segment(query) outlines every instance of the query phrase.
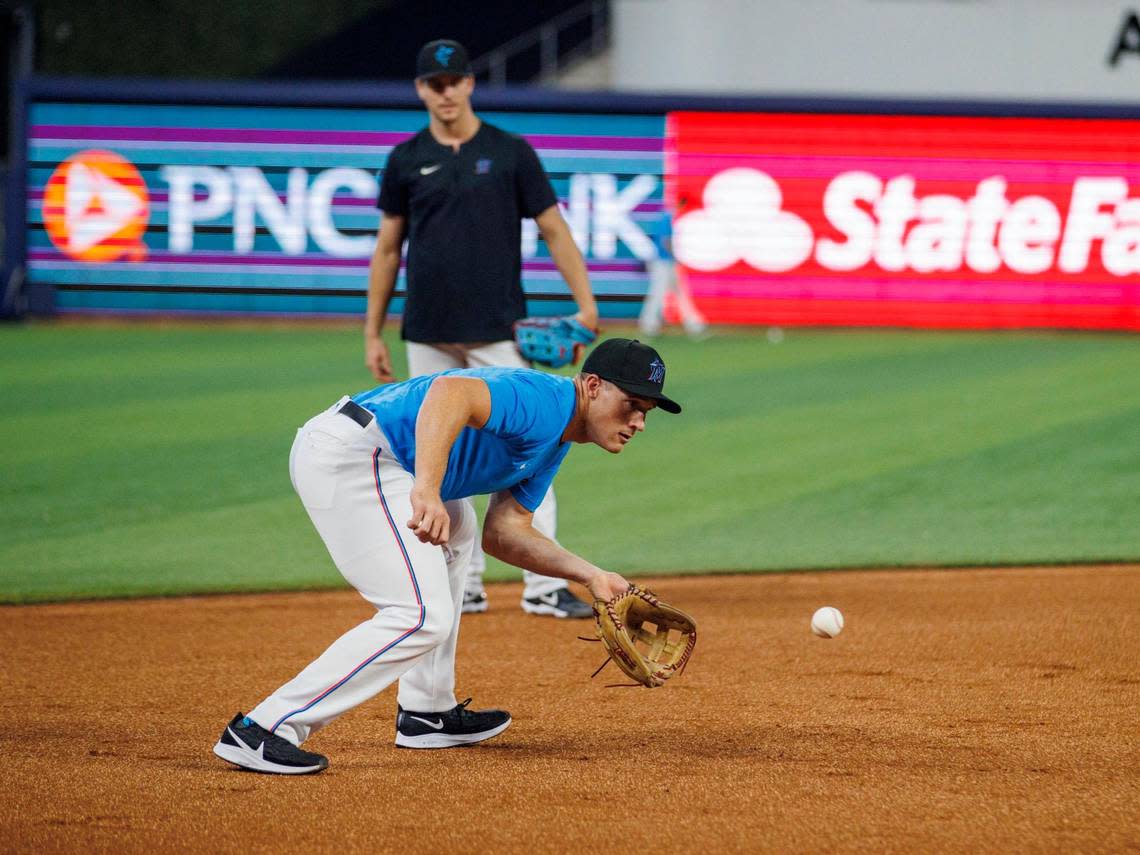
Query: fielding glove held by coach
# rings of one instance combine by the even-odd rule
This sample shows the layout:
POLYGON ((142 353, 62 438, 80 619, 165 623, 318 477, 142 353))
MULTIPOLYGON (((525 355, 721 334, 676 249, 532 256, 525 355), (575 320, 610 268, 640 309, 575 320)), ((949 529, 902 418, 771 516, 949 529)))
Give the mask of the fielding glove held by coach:
POLYGON ((682 611, 662 602, 653 593, 632 585, 627 591, 608 601, 596 600, 593 605, 598 639, 603 643, 609 655, 602 668, 612 659, 625 674, 643 686, 651 688, 660 686, 673 675, 681 673, 693 651, 696 640, 696 628, 694 619, 682 611))
POLYGON ((514 326, 515 339, 520 353, 526 360, 555 368, 559 368, 572 363, 576 363, 585 347, 596 339, 596 333, 572 317, 556 318, 527 318, 516 322, 514 326))

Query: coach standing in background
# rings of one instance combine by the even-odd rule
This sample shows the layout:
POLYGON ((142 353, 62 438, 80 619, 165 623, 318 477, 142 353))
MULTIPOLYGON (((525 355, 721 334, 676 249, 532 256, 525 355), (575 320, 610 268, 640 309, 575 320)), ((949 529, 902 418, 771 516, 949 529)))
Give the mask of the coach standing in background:
MULTIPOLYGON (((469 103, 475 83, 466 51, 457 41, 438 40, 426 44, 418 54, 415 87, 429 114, 429 126, 391 151, 383 176, 378 204, 382 214, 377 244, 370 264, 365 336, 366 365, 380 383, 394 380, 390 355, 380 335, 399 272, 402 244, 407 238, 407 296, 402 328, 410 375, 419 376, 449 369, 491 366, 526 367, 513 338, 512 323, 526 316, 526 303, 521 283, 521 220, 533 217, 578 306, 577 321, 595 330, 598 316, 584 261, 557 204, 557 198, 534 150, 525 140, 480 120, 469 103)), ((529 613, 578 618, 592 615, 591 607, 570 593, 565 581, 524 571, 523 609, 529 613)), ((488 607, 482 581, 486 560, 477 546, 464 594, 463 612, 482 612, 488 607)), ((534 527, 553 540, 556 527, 556 503, 551 491, 534 514, 534 527)))

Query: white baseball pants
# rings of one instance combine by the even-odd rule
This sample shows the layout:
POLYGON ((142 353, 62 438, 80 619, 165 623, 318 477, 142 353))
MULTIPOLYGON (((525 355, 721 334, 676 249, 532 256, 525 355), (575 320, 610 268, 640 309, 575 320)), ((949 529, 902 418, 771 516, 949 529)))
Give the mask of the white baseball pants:
POLYGON ((387 440, 373 419, 366 428, 337 411, 347 398, 307 422, 298 432, 290 457, 290 472, 294 487, 341 574, 377 611, 373 617, 342 635, 323 654, 249 713, 258 724, 296 744, 399 679, 398 703, 406 709, 431 713, 455 707, 454 664, 466 569, 479 527, 470 501, 459 500, 446 503, 451 517, 450 540, 445 548, 420 542, 406 525, 412 514, 409 495, 414 481, 389 452, 387 440))
MULTIPOLYGON (((453 369, 500 366, 525 368, 530 366, 519 353, 514 340, 486 343, 427 344, 406 341, 409 372, 412 377, 453 369)), ((523 569, 524 598, 535 598, 568 587, 566 580, 542 575, 523 569)), ((533 527, 551 539, 555 538, 557 519, 557 506, 552 487, 534 513, 533 527)), ((466 586, 467 590, 482 590, 486 559, 479 542, 476 541, 469 566, 466 586)))
POLYGON ((672 259, 659 257, 645 262, 649 277, 649 287, 639 315, 639 329, 644 335, 655 336, 662 332, 668 295, 672 293, 683 328, 692 337, 699 337, 707 328, 707 322, 693 301, 688 288, 672 259))

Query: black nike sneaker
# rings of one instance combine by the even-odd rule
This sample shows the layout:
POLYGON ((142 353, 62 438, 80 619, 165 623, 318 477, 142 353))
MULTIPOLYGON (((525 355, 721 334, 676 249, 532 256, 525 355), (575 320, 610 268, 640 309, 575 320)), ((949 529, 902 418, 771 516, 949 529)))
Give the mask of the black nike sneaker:
POLYGON ((260 772, 282 774, 306 774, 319 772, 328 767, 328 760, 324 756, 301 749, 282 737, 273 734, 239 712, 226 728, 212 750, 218 757, 243 768, 260 772))
POLYGON ((593 617, 593 609, 591 604, 582 601, 565 587, 551 593, 530 598, 524 598, 521 602, 521 606, 524 612, 536 615, 547 615, 559 618, 572 618, 577 619, 593 617))
POLYGON ((472 700, 468 698, 450 710, 442 712, 414 712, 398 707, 395 744, 399 747, 421 749, 447 748, 473 744, 489 739, 501 733, 510 725, 512 720, 509 713, 499 710, 470 711, 466 708, 472 700))

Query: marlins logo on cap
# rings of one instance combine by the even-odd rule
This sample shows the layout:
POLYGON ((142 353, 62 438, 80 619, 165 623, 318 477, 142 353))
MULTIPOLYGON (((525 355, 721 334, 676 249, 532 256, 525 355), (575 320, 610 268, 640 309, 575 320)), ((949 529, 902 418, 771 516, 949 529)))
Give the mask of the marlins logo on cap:
POLYGON ((424 79, 445 74, 468 76, 472 74, 469 58, 466 50, 459 42, 441 38, 425 44, 418 53, 416 68, 416 79, 424 79))

